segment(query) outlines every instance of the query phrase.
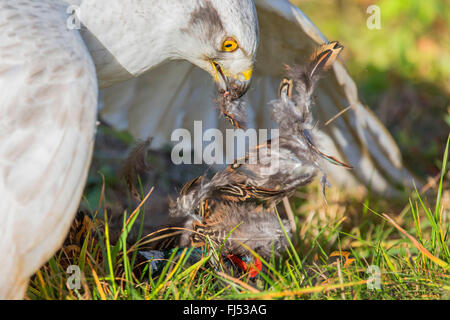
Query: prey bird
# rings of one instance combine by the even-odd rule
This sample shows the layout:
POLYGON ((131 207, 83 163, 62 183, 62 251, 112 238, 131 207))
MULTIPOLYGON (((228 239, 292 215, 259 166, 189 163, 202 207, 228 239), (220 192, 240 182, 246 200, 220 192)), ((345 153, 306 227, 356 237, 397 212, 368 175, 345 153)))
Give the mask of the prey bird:
MULTIPOLYGON (((182 247, 193 246, 198 247, 210 242, 217 248, 221 248, 225 255, 235 262, 239 262, 240 257, 247 256, 253 251, 266 259, 274 252, 278 255, 287 245, 286 237, 290 237, 287 220, 278 220, 276 206, 283 197, 289 196, 299 187, 309 184, 320 171, 322 175, 323 188, 328 184, 325 171, 322 167, 322 159, 347 169, 352 167, 321 151, 315 141, 312 112, 314 90, 322 72, 330 67, 343 48, 336 41, 321 46, 305 66, 290 69, 289 74, 292 80, 284 79, 280 85, 279 98, 273 102, 272 116, 279 128, 279 136, 253 148, 246 156, 243 163, 236 163, 217 173, 209 180, 203 176, 190 181, 183 187, 177 200, 171 204, 170 212, 171 218, 184 218, 183 225, 184 229, 176 245, 182 247), (256 161, 250 163, 252 155, 256 161), (258 158, 262 149, 266 149, 258 158)), ((224 109, 231 110, 232 101, 223 102, 224 109)), ((236 127, 241 127, 237 122, 236 127)))

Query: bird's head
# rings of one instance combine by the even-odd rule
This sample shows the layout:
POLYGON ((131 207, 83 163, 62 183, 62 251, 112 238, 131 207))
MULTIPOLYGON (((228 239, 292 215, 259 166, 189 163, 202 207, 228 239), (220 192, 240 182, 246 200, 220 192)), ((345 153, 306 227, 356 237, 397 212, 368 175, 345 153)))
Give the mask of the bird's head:
POLYGON ((258 44, 258 26, 257 15, 253 0, 205 0, 196 1, 192 11, 188 14, 187 23, 180 28, 176 45, 178 58, 187 60, 210 73, 216 82, 220 91, 229 92, 235 97, 240 97, 246 93, 252 76, 256 52, 258 44))

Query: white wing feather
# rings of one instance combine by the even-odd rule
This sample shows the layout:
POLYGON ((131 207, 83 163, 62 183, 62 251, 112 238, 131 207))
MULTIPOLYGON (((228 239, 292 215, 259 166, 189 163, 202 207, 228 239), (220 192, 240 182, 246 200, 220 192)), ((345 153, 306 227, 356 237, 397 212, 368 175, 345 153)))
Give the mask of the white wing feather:
MULTIPOLYGON (((394 195, 398 185, 411 185, 411 175, 403 166, 400 153, 395 142, 373 113, 360 102, 355 84, 341 63, 336 61, 331 71, 320 82, 316 93, 318 97, 316 105, 318 124, 322 138, 321 144, 326 153, 334 155, 356 168, 351 171, 330 166, 328 170, 333 181, 351 188, 360 183, 370 186, 372 190, 378 193, 394 195), (325 127, 324 123, 348 106, 352 106, 350 110, 325 127)), ((218 111, 211 101, 214 94, 214 85, 209 75, 186 62, 171 62, 153 70, 141 77, 104 90, 105 104, 101 114, 103 120, 121 129, 128 128, 135 137, 142 139, 151 136, 155 137, 154 147, 170 142, 170 136, 173 130, 180 127, 192 130, 193 120, 203 120, 203 129, 223 126, 224 120, 218 120, 218 111)), ((283 75, 283 64, 303 64, 317 46, 327 40, 302 12, 287 0, 256 0, 261 32, 260 47, 258 52, 253 83, 247 95, 249 102, 249 127, 268 128, 273 127, 268 104, 275 97, 279 83, 283 75)))
POLYGON ((66 6, 62 2, 51 0, 30 1, 0 0, 0 244, 0 255, 4 261, 0 265, 0 298, 22 298, 29 278, 62 244, 78 206, 84 186, 93 149, 97 106, 97 86, 94 66, 78 32, 66 29, 66 6))

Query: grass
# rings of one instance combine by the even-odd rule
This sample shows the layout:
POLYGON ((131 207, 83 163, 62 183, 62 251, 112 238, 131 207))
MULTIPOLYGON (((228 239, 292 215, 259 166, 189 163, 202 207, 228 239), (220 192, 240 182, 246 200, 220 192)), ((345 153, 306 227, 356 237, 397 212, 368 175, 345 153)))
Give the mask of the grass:
MULTIPOLYGON (((442 162, 441 176, 435 190, 435 197, 425 196, 416 190, 410 195, 406 205, 402 210, 386 213, 384 208, 392 207, 392 203, 368 195, 350 198, 331 188, 328 192, 328 206, 320 199, 320 186, 314 185, 298 194, 292 203, 297 221, 298 233, 293 237, 288 249, 283 257, 262 260, 264 267, 257 280, 249 279, 248 275, 237 274, 223 265, 215 262, 221 254, 211 249, 193 264, 189 259, 193 249, 184 249, 169 255, 161 272, 154 275, 148 270, 149 264, 143 264, 136 259, 136 250, 154 235, 140 236, 139 242, 130 246, 127 240, 132 225, 143 222, 142 215, 146 201, 151 195, 153 188, 148 192, 139 206, 130 214, 124 214, 121 233, 116 243, 111 243, 110 229, 107 212, 100 203, 92 221, 73 227, 66 245, 59 251, 32 277, 27 293, 27 299, 159 299, 198 299, 202 300, 219 299, 450 299, 450 263, 448 214, 450 197, 446 179, 450 135, 442 162), (78 289, 69 289, 68 280, 72 274, 66 272, 69 265, 77 265, 82 273, 78 289), (344 251, 351 252, 350 261, 346 259, 344 251), (329 257, 341 253, 333 263, 329 257), (319 204, 311 208, 311 203, 319 204)), ((104 201, 104 189, 100 201, 104 201)))

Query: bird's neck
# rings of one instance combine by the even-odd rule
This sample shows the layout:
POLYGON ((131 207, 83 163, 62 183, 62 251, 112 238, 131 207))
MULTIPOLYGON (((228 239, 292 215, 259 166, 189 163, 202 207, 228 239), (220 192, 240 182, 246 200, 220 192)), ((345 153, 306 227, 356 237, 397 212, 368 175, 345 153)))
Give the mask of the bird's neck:
POLYGON ((79 18, 83 26, 81 33, 95 63, 100 87, 106 87, 124 81, 141 74, 153 67, 175 57, 175 49, 171 44, 171 40, 176 29, 176 22, 173 18, 175 12, 179 11, 179 1, 135 0, 83 0, 78 13, 79 18))

